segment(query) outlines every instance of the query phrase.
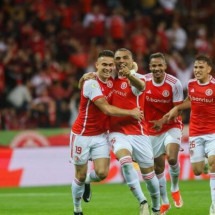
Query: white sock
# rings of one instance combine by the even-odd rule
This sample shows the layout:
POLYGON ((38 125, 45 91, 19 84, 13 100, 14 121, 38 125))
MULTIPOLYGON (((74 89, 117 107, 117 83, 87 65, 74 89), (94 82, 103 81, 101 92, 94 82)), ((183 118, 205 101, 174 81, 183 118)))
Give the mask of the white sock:
POLYGON ((122 158, 119 161, 121 165, 123 175, 125 180, 127 184, 130 188, 131 191, 135 197, 139 202, 140 203, 147 199, 146 198, 142 191, 142 190, 139 179, 137 171, 135 170, 132 162, 132 158, 130 156, 126 156, 122 158))
POLYGON ((157 176, 159 182, 160 192, 161 199, 163 204, 169 204, 169 201, 167 193, 166 182, 166 178, 164 172, 158 175, 157 176))
POLYGON ((82 212, 81 202, 84 191, 84 183, 79 181, 75 178, 72 183, 72 188, 71 186, 72 190, 73 204, 74 206, 74 212, 82 212))
POLYGON ((179 163, 176 164, 172 166, 173 165, 168 166, 170 167, 169 170, 171 181, 171 192, 175 192, 179 190, 179 179, 180 167, 179 163))
POLYGON ((211 196, 212 203, 215 204, 215 173, 209 173, 210 177, 210 182, 211 196))
POLYGON ((156 176, 154 171, 151 172, 147 174, 142 174, 142 176, 146 184, 148 190, 150 194, 152 202, 152 208, 156 210, 160 210, 160 195, 159 182, 156 176))

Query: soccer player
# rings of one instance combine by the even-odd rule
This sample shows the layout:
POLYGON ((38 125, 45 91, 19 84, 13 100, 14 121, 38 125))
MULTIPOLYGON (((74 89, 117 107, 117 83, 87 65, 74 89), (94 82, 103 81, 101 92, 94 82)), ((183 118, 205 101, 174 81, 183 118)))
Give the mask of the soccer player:
MULTIPOLYGON (((137 172, 134 168, 132 161, 133 159, 138 163, 144 180, 151 197, 152 203, 152 214, 155 215, 160 214, 160 200, 159 183, 154 171, 154 160, 152 148, 148 137, 145 133, 143 127, 143 121, 137 121, 129 117, 110 117, 110 137, 109 137, 112 147, 113 152, 120 163, 124 178, 131 191, 140 204, 140 215, 149 215, 148 204, 141 188, 137 172)), ((132 53, 123 47, 115 52, 115 63, 117 72, 117 76, 114 81, 114 89, 111 100, 111 104, 121 108, 128 108, 143 107, 143 91, 145 88, 145 82, 143 78, 140 74, 131 72, 133 61, 132 53)))
MULTIPOLYGON (((138 107, 123 109, 110 105, 109 104, 110 96, 112 92, 113 84, 113 80, 111 76, 115 68, 114 59, 114 53, 108 50, 104 50, 99 55, 96 63, 97 75, 96 80, 91 79, 84 82, 81 91, 80 107, 78 116, 72 127, 70 140, 71 158, 75 168, 75 177, 72 183, 72 192, 74 208, 74 215, 83 215, 81 204, 81 200, 85 189, 85 183, 87 172, 88 159, 92 159, 94 163, 94 170, 89 175, 87 180, 94 181, 101 181, 108 175, 109 165, 109 160, 110 148, 107 139, 108 121, 108 115, 112 115, 120 117, 125 116, 129 116, 136 122, 141 119, 143 114, 138 107)), ((87 202, 89 199, 85 199, 87 202)))
POLYGON ((177 104, 182 103, 183 99, 183 89, 181 84, 179 80, 171 75, 166 73, 167 66, 165 58, 162 53, 155 53, 150 56, 149 69, 151 73, 145 75, 146 83, 145 93, 144 100, 144 111, 145 121, 144 126, 151 141, 152 146, 155 159, 155 170, 160 186, 160 191, 162 202, 161 209, 160 207, 161 214, 165 214, 170 208, 170 204, 167 193, 166 188, 166 180, 164 172, 165 168, 165 159, 166 157, 170 167, 171 187, 171 191, 172 197, 174 201, 175 207, 180 208, 183 204, 179 189, 179 178, 180 166, 178 160, 178 154, 179 152, 182 134, 182 120, 178 117, 177 119, 163 125, 162 129, 157 129, 157 124, 156 123, 160 118, 177 104))
POLYGON ((210 173, 210 182, 211 194, 212 202, 210 208, 210 215, 215 215, 215 79, 211 75, 212 70, 213 66, 212 60, 208 57, 203 55, 196 56, 194 63, 194 73, 195 79, 191 79, 188 84, 188 96, 182 104, 176 106, 172 109, 164 116, 168 121, 173 119, 179 115, 181 111, 186 109, 191 108, 190 120, 189 129, 189 137, 190 159, 194 173, 196 176, 200 175, 204 172, 205 156, 208 158, 208 162, 210 173))

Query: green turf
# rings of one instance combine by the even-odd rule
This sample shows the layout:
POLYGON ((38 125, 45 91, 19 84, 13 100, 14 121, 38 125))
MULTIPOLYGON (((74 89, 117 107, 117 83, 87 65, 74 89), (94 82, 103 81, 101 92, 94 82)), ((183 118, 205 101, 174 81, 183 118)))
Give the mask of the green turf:
MULTIPOLYGON (((43 187, 21 188, 0 188, 0 215, 73 215, 73 210, 70 186, 57 186, 55 187, 43 187)), ((82 207, 83 207, 84 215, 138 215, 138 211, 139 205, 125 184, 92 184, 93 193, 93 197, 90 203, 83 202, 82 207)), ((211 200, 210 201, 209 181, 197 181, 184 181, 180 182, 181 192, 184 200, 184 204, 183 208, 179 209, 174 208, 173 203, 171 209, 168 213, 168 215, 208 215, 208 212, 211 200)), ((142 187, 148 199, 149 199, 144 182, 142 183, 142 187)), ((168 191, 169 189, 169 183, 168 185, 168 191)))

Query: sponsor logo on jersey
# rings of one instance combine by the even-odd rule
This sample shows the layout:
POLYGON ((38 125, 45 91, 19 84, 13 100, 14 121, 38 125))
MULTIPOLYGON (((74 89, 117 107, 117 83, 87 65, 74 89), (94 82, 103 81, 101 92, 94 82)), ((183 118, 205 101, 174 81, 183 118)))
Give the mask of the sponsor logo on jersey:
POLYGON ((149 90, 145 93, 150 94, 151 94, 151 90, 149 90))
POLYGON ((152 98, 149 96, 147 96, 145 97, 148 102, 159 103, 170 103, 171 101, 171 99, 160 99, 152 98))
POLYGON ((193 93, 195 91, 193 87, 190 91, 191 92, 193 93))
POLYGON ((170 94, 168 90, 164 90, 162 93, 162 94, 164 97, 168 97, 170 94))
POLYGON ((193 101, 205 103, 213 103, 214 101, 214 99, 212 98, 208 99, 204 97, 202 98, 193 96, 189 97, 191 98, 191 101, 193 101))
POLYGON ((213 90, 211 89, 207 89, 205 92, 205 93, 207 96, 211 96, 213 94, 213 90))
POLYGON ((119 91, 120 90, 114 90, 114 93, 124 97, 126 97, 127 93, 119 91))

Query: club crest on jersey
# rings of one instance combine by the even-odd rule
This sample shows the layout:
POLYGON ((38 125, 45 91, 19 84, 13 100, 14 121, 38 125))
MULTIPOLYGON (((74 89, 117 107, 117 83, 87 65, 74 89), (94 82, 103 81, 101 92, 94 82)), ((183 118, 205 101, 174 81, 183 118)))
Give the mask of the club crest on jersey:
POLYGON ((121 85, 121 89, 123 89, 127 88, 127 83, 125 82, 124 81, 121 85))
POLYGON ((168 90, 164 90, 162 93, 162 94, 164 97, 168 97, 170 93, 169 92, 168 90))
POLYGON ((108 81, 107 83, 107 87, 112 88, 113 86, 113 82, 112 81, 108 81))
POLYGON ((211 89, 207 89, 205 92, 205 93, 207 96, 211 96, 213 94, 213 90, 211 89))

